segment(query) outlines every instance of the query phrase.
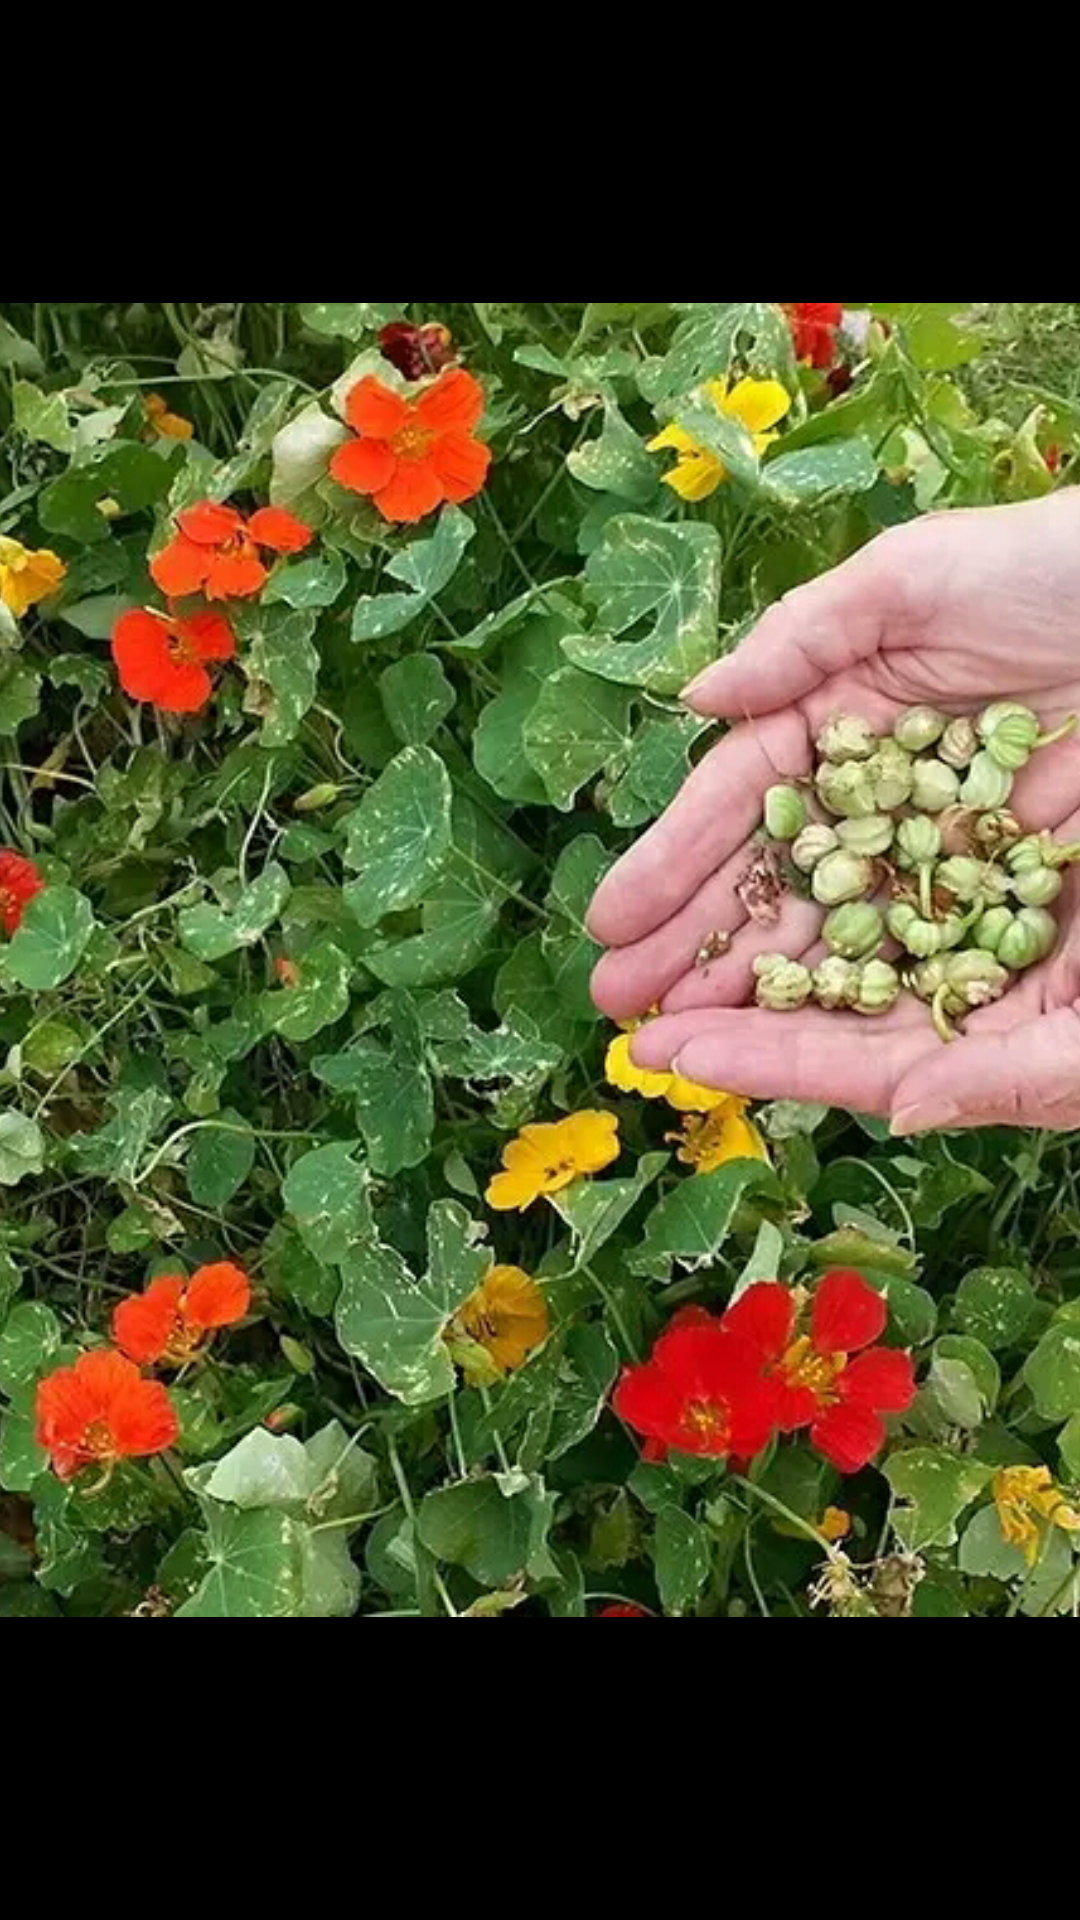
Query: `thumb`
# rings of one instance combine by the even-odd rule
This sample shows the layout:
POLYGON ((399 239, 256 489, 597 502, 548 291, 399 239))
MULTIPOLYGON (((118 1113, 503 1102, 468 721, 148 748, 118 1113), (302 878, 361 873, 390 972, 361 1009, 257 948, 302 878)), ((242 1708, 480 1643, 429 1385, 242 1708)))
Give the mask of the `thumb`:
POLYGON ((811 693, 821 682, 875 655, 884 644, 889 608, 896 604, 904 576, 895 558, 898 531, 878 537, 848 562, 792 591, 767 611, 750 634, 733 653, 709 667, 684 689, 681 697, 695 712, 716 717, 740 718, 785 707, 811 693))
POLYGON ((908 1135, 938 1128, 1002 1124, 1068 1130, 1080 1126, 1080 1012, 1069 1006, 1005 1032, 968 1035, 918 1065, 900 1080, 893 1096, 891 1126, 892 1135, 908 1135))

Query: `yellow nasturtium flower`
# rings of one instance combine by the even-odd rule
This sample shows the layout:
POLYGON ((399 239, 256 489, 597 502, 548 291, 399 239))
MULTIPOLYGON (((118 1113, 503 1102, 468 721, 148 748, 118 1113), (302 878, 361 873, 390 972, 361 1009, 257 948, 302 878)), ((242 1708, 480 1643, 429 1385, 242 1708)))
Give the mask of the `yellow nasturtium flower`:
POLYGON ((148 428, 155 436, 184 441, 192 439, 194 431, 192 422, 170 410, 167 401, 157 393, 147 393, 143 403, 148 428))
POLYGON ((690 1080, 680 1074, 639 1068, 630 1057, 631 1035, 641 1023, 635 1022, 612 1040, 607 1050, 605 1062, 605 1076, 608 1083, 625 1092, 636 1092, 648 1099, 663 1098, 679 1113, 709 1113, 731 1101, 733 1096, 724 1091, 710 1088, 690 1080))
POLYGON ((521 1366, 531 1352, 546 1339, 549 1329, 548 1307, 541 1288, 526 1272, 514 1266, 497 1265, 492 1268, 479 1288, 459 1307, 444 1334, 452 1356, 461 1367, 468 1385, 486 1385, 521 1366))
POLYGON ((559 1122, 528 1125, 502 1151, 503 1171, 493 1177, 486 1191, 486 1201, 495 1211, 524 1210, 543 1194, 559 1192, 580 1176, 598 1172, 620 1156, 617 1116, 603 1111, 585 1110, 559 1122))
POLYGON ((21 617, 30 607, 55 593, 65 577, 68 568, 52 550, 31 551, 16 540, 0 535, 0 600, 16 618, 21 617))
POLYGON ((676 1156, 678 1160, 693 1167, 695 1173, 710 1173, 734 1159, 769 1160, 766 1146, 753 1122, 746 1117, 747 1101, 737 1095, 722 1095, 723 1103, 703 1116, 688 1115, 681 1133, 666 1137, 679 1143, 676 1156))
POLYGON ((1049 1467, 1014 1466, 1000 1469, 994 1476, 993 1493, 1003 1538, 1022 1552, 1029 1566, 1034 1566, 1039 1554, 1042 1540, 1041 1520, 1071 1532, 1080 1531, 1080 1512, 1070 1505, 1061 1490, 1055 1485, 1049 1467))
MULTIPOLYGON (((788 414, 792 398, 779 381, 743 378, 729 389, 727 381, 708 381, 701 390, 718 413, 739 423, 748 431, 759 456, 779 437, 772 429, 788 414)), ((684 501, 699 502, 709 496, 728 476, 723 462, 682 428, 672 422, 648 443, 649 451, 674 450, 678 456, 676 465, 662 478, 684 501)))

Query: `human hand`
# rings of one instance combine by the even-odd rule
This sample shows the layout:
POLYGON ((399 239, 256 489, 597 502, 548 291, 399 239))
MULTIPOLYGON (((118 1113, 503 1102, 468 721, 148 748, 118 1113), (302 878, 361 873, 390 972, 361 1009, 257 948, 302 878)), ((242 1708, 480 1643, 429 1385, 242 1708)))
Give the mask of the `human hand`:
MULTIPOLYGON (((1024 700, 1051 730, 1080 708, 1080 495, 1067 490, 1037 503, 928 517, 883 534, 846 564, 790 594, 768 612, 738 651, 706 671, 683 696, 695 711, 739 721, 693 772, 667 812, 620 861, 598 889, 588 920, 594 937, 611 948, 594 971, 596 1004, 614 1019, 631 1019, 659 1002, 663 1013, 633 1039, 634 1059, 755 1098, 791 1097, 892 1116, 894 1132, 998 1122, 1063 1128, 1080 1125, 1080 880, 1070 871, 1056 907, 1063 934, 1055 953, 998 1002, 967 1017, 963 1043, 944 1049, 921 1004, 905 994, 890 1014, 874 1020, 813 1009, 780 1015, 749 1007, 755 955, 774 950, 817 963, 822 909, 789 895, 774 927, 750 922, 735 889, 749 861, 768 785, 811 772, 815 734, 837 712, 855 712, 886 733, 903 707, 923 701, 958 714, 1006 697, 1024 700), (731 942, 722 957, 698 967, 695 956, 717 932, 731 942)), ((1080 743, 1072 737, 1040 751, 1017 777, 1010 803, 1027 829, 1049 828, 1069 840, 1080 837, 1080 743)))

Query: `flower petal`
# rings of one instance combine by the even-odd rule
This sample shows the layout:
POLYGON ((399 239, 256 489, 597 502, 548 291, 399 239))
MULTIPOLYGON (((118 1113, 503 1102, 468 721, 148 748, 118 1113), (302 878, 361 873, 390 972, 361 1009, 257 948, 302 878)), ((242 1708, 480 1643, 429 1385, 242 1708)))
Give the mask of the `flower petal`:
POLYGON ((206 610, 186 618, 177 620, 175 624, 181 635, 190 641, 201 660, 225 660, 233 658, 236 652, 235 636, 229 621, 220 613, 210 610, 206 610))
POLYGON ((377 440, 389 440, 409 422, 413 410, 405 399, 372 375, 367 375, 349 390, 345 406, 345 416, 348 423, 355 431, 377 440))
POLYGON ((206 500, 185 509, 177 515, 177 524, 187 539, 199 545, 214 546, 222 544, 240 531, 243 525, 243 518, 237 510, 223 504, 206 500))
POLYGON ((184 1301, 184 1317, 190 1326, 208 1330, 234 1324, 245 1316, 250 1306, 251 1288, 247 1275, 233 1262, 217 1262, 199 1268, 187 1286, 184 1301))
POLYGON ((699 445, 686 430, 672 423, 651 439, 647 444, 647 451, 652 452, 670 448, 680 453, 696 454, 702 451, 699 445))
POLYGON ((746 1289, 737 1301, 728 1307, 722 1318, 723 1327, 749 1342, 763 1362, 773 1362, 782 1355, 789 1342, 795 1311, 795 1303, 790 1289, 778 1282, 756 1282, 746 1289))
POLYGON ((312 529, 294 515, 279 507, 268 506, 259 509, 249 518, 247 533, 258 545, 266 547, 280 554, 294 554, 303 551, 311 542, 314 536, 312 529))
POLYGON ((618 1159, 621 1151, 618 1135, 618 1117, 608 1112, 586 1110, 569 1116, 558 1128, 563 1149, 572 1159, 578 1173, 591 1173, 599 1171, 618 1159))
POLYGON ((880 1412, 903 1413, 911 1406, 916 1392, 915 1370, 910 1355, 901 1351, 879 1346, 859 1354, 848 1363, 836 1382, 836 1390, 845 1404, 880 1412))
POLYGON ((670 1074, 670 1084, 666 1091, 666 1097, 670 1106, 677 1111, 684 1112, 711 1113, 728 1104, 733 1097, 726 1091, 709 1088, 686 1078, 679 1073, 670 1074))
POLYGON ((462 367, 444 371, 433 384, 421 394, 415 404, 416 417, 423 427, 441 434, 468 434, 479 422, 484 412, 485 402, 483 389, 478 381, 462 367))
POLYGON ((441 483, 447 500, 463 503, 480 492, 486 480, 492 458, 490 449, 481 442, 455 432, 442 437, 431 450, 428 459, 441 483))
POLYGON ((397 458, 386 443, 379 440, 353 438, 338 448, 331 459, 330 468, 331 477, 340 485, 350 491, 365 495, 375 493, 388 484, 396 470, 397 458))
POLYGON ((605 1059, 605 1077, 609 1084, 622 1091, 638 1093, 648 1099, 659 1097, 666 1093, 672 1078, 671 1074, 637 1067, 630 1055, 631 1034, 622 1032, 609 1043, 605 1059))
POLYGON ((824 1275, 816 1291, 811 1312, 811 1333, 814 1347, 821 1353, 852 1352, 869 1345, 881 1335, 887 1323, 888 1311, 886 1300, 857 1271, 835 1270, 824 1275))
POLYGON ((160 1359, 164 1353, 178 1313, 186 1282, 182 1276, 160 1276, 152 1281, 142 1294, 130 1296, 116 1307, 112 1320, 112 1334, 117 1347, 130 1359, 141 1364, 150 1364, 160 1359))
POLYGON ((179 1436, 179 1421, 162 1382, 143 1379, 133 1367, 134 1379, 128 1379, 116 1393, 110 1409, 109 1418, 118 1453, 123 1457, 140 1457, 158 1452, 172 1445, 179 1436))
POLYGON ((399 460, 396 470, 389 482, 374 494, 375 505, 386 520, 395 524, 415 524, 437 508, 445 497, 441 482, 429 460, 399 460))
POLYGON ((207 577, 212 553, 211 548, 194 543, 183 534, 178 534, 168 545, 152 557, 148 563, 150 575, 161 591, 169 597, 181 597, 200 591, 207 577))
POLYGON ((761 381, 745 378, 736 383, 721 404, 720 409, 726 416, 736 419, 751 432, 763 432, 774 426, 787 415, 791 406, 791 398, 784 386, 776 380, 761 381))
POLYGON ((215 552, 211 555, 205 589, 209 599, 248 598, 258 594, 268 578, 268 570, 259 557, 256 548, 245 540, 233 548, 215 552))
POLYGON ((702 452, 681 460, 675 468, 663 476, 663 481, 685 501, 695 503, 709 497, 727 477, 726 468, 710 453, 702 452))
POLYGON ((838 1403, 825 1411, 814 1423, 810 1431, 810 1443, 843 1474, 856 1473, 871 1461, 884 1443, 886 1436, 884 1425, 876 1414, 866 1409, 838 1403))
POLYGON ((196 712, 208 702, 213 685, 204 667, 197 663, 173 660, 169 650, 170 624, 144 611, 134 610, 121 616, 113 629, 112 652, 123 691, 132 699, 152 703, 165 711, 196 712))

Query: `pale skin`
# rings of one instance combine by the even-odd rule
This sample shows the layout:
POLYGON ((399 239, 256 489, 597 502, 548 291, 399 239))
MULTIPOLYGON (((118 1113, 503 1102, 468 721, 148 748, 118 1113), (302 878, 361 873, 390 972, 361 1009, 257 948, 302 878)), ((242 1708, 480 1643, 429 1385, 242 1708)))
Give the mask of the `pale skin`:
MULTIPOLYGON (((1062 930, 1056 951, 998 1002, 966 1017, 964 1036, 946 1047, 934 1032, 925 1007, 906 993, 890 1014, 875 1019, 814 1009, 778 1014, 752 1007, 754 955, 773 950, 817 963, 822 909, 788 895, 777 927, 750 923, 734 889, 749 859, 766 789, 778 780, 809 774, 817 730, 838 712, 858 713, 886 733, 905 706, 925 702, 951 714, 972 713, 996 699, 1013 698, 1031 705, 1048 732, 1080 710, 1080 492, 1069 489, 1035 503, 930 516, 885 533, 838 569, 792 592, 767 612, 742 647, 704 673, 682 696, 694 711, 735 723, 691 775, 667 811, 617 864, 596 892, 588 920, 594 937, 608 948, 594 972, 596 1005, 614 1020, 631 1020, 659 1003, 662 1012, 632 1040, 635 1061, 757 1099, 793 1098, 887 1116, 896 1135, 943 1127, 1009 1124, 1058 1129, 1080 1128, 1080 876, 1071 867, 1054 910, 1062 930), (701 947, 716 932, 731 936, 728 951, 703 967, 694 963, 701 947)), ((1009 804, 1029 830, 1049 828, 1063 841, 1080 840, 1080 735, 1041 750, 1017 777, 1009 804)))

